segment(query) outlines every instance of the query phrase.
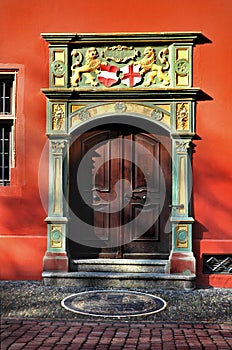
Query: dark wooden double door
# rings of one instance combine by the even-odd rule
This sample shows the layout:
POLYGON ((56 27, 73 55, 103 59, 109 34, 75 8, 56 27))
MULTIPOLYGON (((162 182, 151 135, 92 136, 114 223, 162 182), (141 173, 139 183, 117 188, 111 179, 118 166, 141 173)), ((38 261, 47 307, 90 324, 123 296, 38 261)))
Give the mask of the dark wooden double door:
POLYGON ((170 251, 170 233, 168 228, 171 182, 170 137, 161 129, 157 128, 154 134, 149 134, 138 128, 119 124, 111 124, 106 126, 98 127, 85 133, 73 142, 70 148, 70 167, 69 196, 70 215, 68 230, 68 248, 71 258, 120 258, 145 259, 164 258, 168 256, 170 251))

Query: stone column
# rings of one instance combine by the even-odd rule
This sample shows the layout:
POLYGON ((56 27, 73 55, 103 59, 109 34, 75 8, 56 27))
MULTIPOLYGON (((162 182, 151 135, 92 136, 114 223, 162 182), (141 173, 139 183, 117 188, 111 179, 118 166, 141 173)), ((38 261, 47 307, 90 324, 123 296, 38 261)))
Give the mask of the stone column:
POLYGON ((48 231, 47 238, 47 250, 43 260, 43 271, 68 271, 68 259, 66 251, 66 228, 67 224, 66 205, 67 170, 66 172, 67 164, 67 152, 68 142, 64 139, 49 139, 50 146, 49 151, 50 151, 49 164, 49 205, 48 216, 46 219, 48 231))

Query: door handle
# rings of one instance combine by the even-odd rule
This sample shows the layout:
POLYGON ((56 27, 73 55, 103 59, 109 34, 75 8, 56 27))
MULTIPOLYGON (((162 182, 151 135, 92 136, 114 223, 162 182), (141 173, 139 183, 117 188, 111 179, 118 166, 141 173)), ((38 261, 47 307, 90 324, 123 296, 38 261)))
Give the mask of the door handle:
POLYGON ((124 194, 124 198, 127 199, 141 200, 145 202, 147 201, 148 203, 150 200, 147 196, 147 195, 140 196, 136 194, 138 193, 132 191, 131 194, 130 196, 128 193, 126 193, 124 194))
POLYGON ((149 199, 146 195, 140 196, 134 194, 134 192, 132 192, 132 194, 131 198, 137 200, 141 200, 145 202, 150 200, 149 199))

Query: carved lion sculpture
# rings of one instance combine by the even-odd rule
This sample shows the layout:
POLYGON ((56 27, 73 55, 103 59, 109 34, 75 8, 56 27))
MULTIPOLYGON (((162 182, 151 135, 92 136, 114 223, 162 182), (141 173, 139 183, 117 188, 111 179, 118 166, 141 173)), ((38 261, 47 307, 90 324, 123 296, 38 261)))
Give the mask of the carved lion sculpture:
POLYGON ((140 65, 141 71, 140 69, 140 74, 145 76, 145 79, 143 85, 145 86, 149 86, 153 83, 155 83, 155 77, 157 76, 160 81, 165 85, 169 85, 170 83, 170 79, 166 73, 163 71, 169 69, 169 63, 165 55, 168 53, 168 49, 166 48, 160 51, 158 55, 159 58, 162 64, 165 64, 165 66, 159 65, 156 64, 156 57, 154 49, 151 47, 146 47, 144 51, 144 57, 138 62, 136 62, 140 65))
POLYGON ((97 86, 98 84, 95 79, 95 77, 92 73, 92 72, 97 73, 99 73, 99 69, 101 64, 101 60, 98 59, 98 53, 96 49, 97 48, 92 47, 87 50, 85 57, 85 63, 82 67, 80 65, 82 61, 83 57, 80 51, 76 50, 72 50, 72 56, 76 57, 80 57, 74 63, 71 68, 73 74, 71 78, 71 85, 73 86, 77 86, 78 82, 80 82, 82 78, 82 73, 86 78, 85 82, 86 84, 90 84, 92 86, 97 86))

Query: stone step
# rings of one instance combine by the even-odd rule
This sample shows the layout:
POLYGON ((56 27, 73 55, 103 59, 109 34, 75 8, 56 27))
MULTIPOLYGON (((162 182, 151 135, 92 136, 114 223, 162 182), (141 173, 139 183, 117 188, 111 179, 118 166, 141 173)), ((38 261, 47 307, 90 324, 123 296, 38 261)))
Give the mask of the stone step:
POLYGON ((78 259, 72 261, 72 271, 83 272, 107 272, 128 273, 168 273, 168 260, 159 260, 127 259, 78 259))
POLYGON ((43 272, 42 276, 43 280, 46 285, 69 286, 74 286, 80 288, 101 288, 108 289, 117 288, 150 290, 153 289, 187 289, 185 290, 193 289, 195 285, 195 275, 191 274, 187 275, 181 274, 155 273, 128 273, 106 272, 43 272))

